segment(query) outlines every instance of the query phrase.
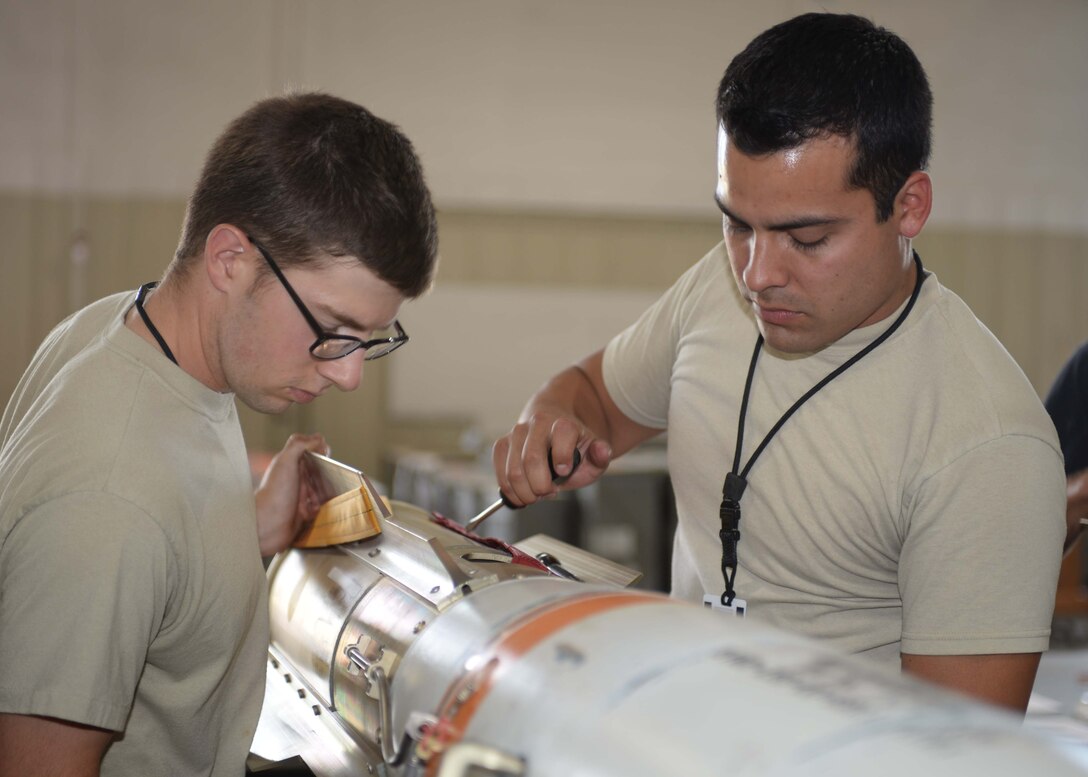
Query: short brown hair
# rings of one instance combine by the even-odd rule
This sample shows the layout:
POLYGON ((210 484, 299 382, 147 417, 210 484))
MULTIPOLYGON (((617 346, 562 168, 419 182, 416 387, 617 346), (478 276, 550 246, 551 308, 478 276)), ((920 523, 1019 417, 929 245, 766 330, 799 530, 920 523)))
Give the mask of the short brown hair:
POLYGON ((320 254, 357 257, 371 271, 409 298, 417 297, 430 287, 437 264, 437 229, 434 209, 418 158, 410 142, 397 127, 354 103, 322 93, 301 93, 261 100, 232 122, 217 140, 208 155, 199 180, 189 200, 183 231, 171 269, 185 272, 187 261, 202 253, 207 236, 217 224, 228 223, 238 227, 265 246, 284 266, 311 262, 320 254))

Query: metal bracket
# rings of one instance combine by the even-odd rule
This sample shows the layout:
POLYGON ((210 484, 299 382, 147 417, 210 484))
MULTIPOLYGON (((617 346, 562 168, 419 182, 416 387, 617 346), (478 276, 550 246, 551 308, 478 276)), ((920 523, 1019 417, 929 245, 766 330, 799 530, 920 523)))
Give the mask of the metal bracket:
POLYGON ((451 746, 443 753, 441 763, 436 777, 470 777, 482 770, 504 777, 519 777, 525 773, 526 764, 522 759, 491 747, 474 743, 460 742, 451 746))
POLYGON ((379 663, 384 655, 384 648, 379 648, 377 655, 369 659, 355 644, 346 648, 344 652, 350 663, 362 670, 369 685, 368 692, 373 692, 378 702, 379 725, 376 734, 381 750, 383 760, 389 764, 397 763, 401 754, 394 743, 392 732, 392 718, 389 681, 384 669, 379 663))

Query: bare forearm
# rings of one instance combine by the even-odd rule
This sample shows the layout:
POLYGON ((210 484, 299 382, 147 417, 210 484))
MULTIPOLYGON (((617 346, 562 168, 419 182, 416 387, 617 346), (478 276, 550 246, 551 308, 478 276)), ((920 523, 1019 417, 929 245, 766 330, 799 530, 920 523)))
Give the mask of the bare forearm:
POLYGON ((584 369, 578 364, 555 375, 531 397, 523 409, 519 419, 519 423, 529 423, 535 415, 544 414, 576 419, 594 436, 611 443, 611 431, 600 399, 584 369))
POLYGON ((1034 682, 1040 658, 1039 653, 1020 654, 966 655, 934 656, 902 654, 902 667, 904 672, 983 701, 1021 714, 1025 712, 1034 682))
POLYGON ((660 431, 640 426, 622 413, 611 399, 604 384, 602 369, 603 351, 599 351, 550 379, 527 403, 518 422, 508 434, 496 441, 492 454, 497 479, 504 494, 516 504, 528 504, 556 492, 548 462, 554 463, 555 473, 570 478, 565 483, 564 488, 579 488, 595 481, 607 468, 612 458, 627 451, 660 431), (581 451, 581 465, 572 473, 574 449, 581 451))
POLYGON ((535 417, 567 417, 575 419, 588 431, 591 437, 607 442, 613 457, 620 456, 661 431, 632 422, 618 407, 606 389, 603 374, 603 350, 594 353, 555 376, 530 399, 519 418, 519 423, 528 423, 535 417))
POLYGON ((261 558, 267 558, 287 548, 298 533, 298 525, 293 521, 285 521, 278 517, 274 503, 274 498, 264 495, 259 488, 255 493, 258 541, 261 558))
POLYGON ((50 718, 0 713, 0 777, 98 777, 103 756, 115 736, 114 732, 50 718))

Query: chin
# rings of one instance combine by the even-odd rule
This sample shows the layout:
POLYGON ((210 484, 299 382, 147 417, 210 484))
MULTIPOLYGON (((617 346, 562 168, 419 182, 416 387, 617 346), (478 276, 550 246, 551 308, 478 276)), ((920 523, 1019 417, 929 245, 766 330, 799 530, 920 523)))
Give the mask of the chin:
POLYGON ((807 353, 818 349, 811 346, 807 337, 798 333, 787 332, 775 327, 761 327, 760 330, 766 345, 776 351, 788 354, 794 354, 807 353))
POLYGON ((763 340, 767 345, 783 354, 814 354, 819 350, 825 348, 830 344, 810 334, 803 334, 799 332, 778 332, 763 332, 763 340))
POLYGON ((770 325, 760 322, 759 329, 767 346, 779 352, 787 354, 806 354, 815 353, 832 344, 843 336, 846 332, 833 336, 827 333, 808 330, 802 331, 770 325))
POLYGON ((247 393, 236 393, 236 399, 249 408, 255 411, 263 414, 276 415, 281 414, 288 410, 293 404, 290 400, 262 395, 254 395, 247 393))

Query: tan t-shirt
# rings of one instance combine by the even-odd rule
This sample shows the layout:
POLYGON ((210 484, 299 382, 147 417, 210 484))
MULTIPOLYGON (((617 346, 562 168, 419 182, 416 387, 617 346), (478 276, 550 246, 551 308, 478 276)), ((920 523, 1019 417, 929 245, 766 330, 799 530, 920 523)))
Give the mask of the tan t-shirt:
MULTIPOLYGON (((870 654, 887 665, 898 666, 898 654, 981 654, 1046 650, 1064 530, 1064 475, 1056 435, 1037 395, 1008 353, 960 300, 930 275, 901 329, 809 400, 779 431, 752 467, 743 497, 736 590, 748 602, 749 616, 826 641, 848 652, 870 654)), ((743 388, 758 330, 735 285, 721 244, 682 277, 641 319, 611 342, 605 351, 604 378, 609 392, 625 415, 646 426, 668 429, 668 460, 679 516, 673 559, 673 595, 695 601, 723 591, 718 515, 725 475, 732 465, 743 388)), ((896 314, 811 355, 786 355, 764 348, 757 364, 745 428, 741 468, 784 412, 820 380, 885 330, 896 314)))
POLYGON ((258 546, 250 475, 233 397, 211 391, 169 362, 161 353, 121 324, 133 293, 103 299, 61 324, 45 341, 12 398, 0 432, 0 711, 48 716, 124 732, 106 751, 102 775, 241 775, 262 702, 268 632, 266 587, 258 546))

